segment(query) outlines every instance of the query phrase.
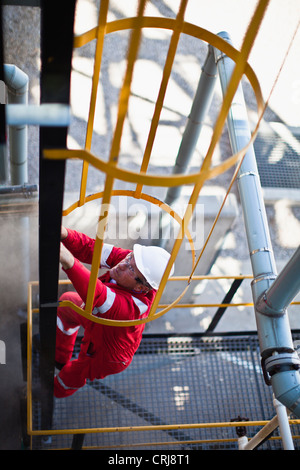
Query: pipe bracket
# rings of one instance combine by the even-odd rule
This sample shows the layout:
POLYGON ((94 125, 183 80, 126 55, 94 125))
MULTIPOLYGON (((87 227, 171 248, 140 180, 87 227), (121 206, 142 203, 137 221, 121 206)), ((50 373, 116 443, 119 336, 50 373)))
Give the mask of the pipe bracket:
POLYGON ((269 306, 266 292, 264 292, 258 299, 256 303, 256 310, 259 314, 264 315, 270 317, 275 317, 277 318, 285 315, 286 313, 286 309, 279 310, 273 309, 275 308, 270 305, 269 306))
POLYGON ((254 250, 250 252, 250 256, 252 256, 257 253, 262 252, 266 252, 273 253, 273 250, 272 249, 267 247, 262 247, 264 248, 259 248, 254 250))
POLYGON ((259 282, 267 280, 275 280, 277 276, 273 273, 267 273, 260 276, 259 276, 252 280, 251 284, 253 285, 259 282))
POLYGON ((255 171, 248 171, 243 173, 242 173, 238 175, 237 180, 239 180, 246 176, 254 176, 259 178, 259 176, 257 172, 255 171))

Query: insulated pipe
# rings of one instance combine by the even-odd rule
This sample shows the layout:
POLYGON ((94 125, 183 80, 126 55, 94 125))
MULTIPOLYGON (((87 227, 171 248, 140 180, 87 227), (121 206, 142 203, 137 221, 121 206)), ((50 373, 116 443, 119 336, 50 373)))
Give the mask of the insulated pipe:
MULTIPOLYGON (((28 182, 27 142, 27 126, 24 124, 14 126, 10 126, 9 133, 10 155, 11 181, 11 185, 21 185, 28 182)), ((11 64, 4 64, 4 80, 8 90, 8 103, 13 104, 20 104, 27 105, 28 99, 28 84, 29 80, 27 75, 16 66, 11 64)))
MULTIPOLYGON (((252 292, 255 308, 256 319, 264 376, 268 385, 272 385, 275 397, 300 418, 300 378, 298 370, 300 361, 294 350, 287 312, 277 315, 261 313, 258 309, 259 300, 271 286, 277 276, 262 193, 253 146, 251 145, 244 158, 238 174, 237 182, 240 194, 245 226, 253 273, 252 292)), ((233 101, 227 119, 230 140, 233 152, 237 152, 243 149, 249 142, 251 136, 242 88, 240 84, 233 101)), ((215 53, 223 95, 226 92, 231 75, 235 65, 233 61, 215 48, 215 53)), ((218 35, 230 43, 229 33, 223 32, 218 35)))
MULTIPOLYGON (((212 46, 208 44, 208 52, 204 63, 191 109, 178 152, 173 170, 173 174, 183 174, 187 172, 189 163, 193 155, 203 124, 205 118, 212 101, 215 84, 217 76, 217 69, 214 58, 214 52, 212 46)), ((168 239, 165 232, 169 233, 169 216, 164 214, 159 218, 158 229, 158 234, 153 237, 159 246, 164 247, 168 239)), ((168 189, 165 199, 165 203, 171 206, 179 197, 182 187, 176 186, 168 189)))
POLYGON ((284 450, 294 450, 294 447, 293 440, 289 423, 288 419, 289 417, 286 409, 284 405, 283 405, 275 398, 273 398, 273 403, 277 413, 280 432, 282 439, 284 450))
MULTIPOLYGON (((22 185, 28 182, 27 130, 27 126, 31 125, 65 127, 70 124, 70 109, 69 105, 59 104, 54 103, 37 106, 32 105, 28 106, 28 76, 15 65, 8 64, 4 64, 4 80, 8 90, 8 103, 5 107, 6 115, 6 123, 9 127, 10 156, 11 182, 12 185, 22 185)), ((3 150, 3 157, 0 161, 0 183, 7 183, 8 179, 8 173, 6 155, 3 150)))
MULTIPOLYGON (((173 169, 173 174, 186 173, 190 161, 193 155, 203 124, 206 115, 212 100, 217 74, 217 70, 214 58, 213 47, 209 45, 206 59, 202 69, 202 71, 193 103, 177 156, 175 165, 173 169)), ((168 188, 165 202, 170 205, 180 196, 181 186, 168 188)))
POLYGON ((70 107, 71 106, 57 103, 49 103, 51 104, 31 105, 28 106, 20 104, 8 105, 6 107, 6 123, 11 126, 36 125, 46 127, 65 127, 69 126, 71 120, 70 115, 70 107))
POLYGON ((263 314, 270 315, 280 315, 284 314, 287 308, 300 290, 300 246, 298 248, 292 257, 272 284, 259 300, 257 304, 257 309, 263 314))

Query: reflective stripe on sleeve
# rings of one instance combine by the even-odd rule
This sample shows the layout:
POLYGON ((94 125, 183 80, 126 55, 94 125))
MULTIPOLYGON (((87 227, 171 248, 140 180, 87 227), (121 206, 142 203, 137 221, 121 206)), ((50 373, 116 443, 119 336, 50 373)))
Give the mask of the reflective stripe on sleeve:
POLYGON ((107 260, 110 255, 114 245, 106 243, 104 243, 102 248, 101 257, 101 261, 100 263, 101 267, 105 267, 109 268, 110 266, 107 264, 107 260))
POLYGON ((72 328, 65 329, 63 324, 60 318, 57 315, 57 326, 61 332, 65 334, 66 335, 70 336, 72 335, 79 330, 80 326, 79 326, 72 328))
POLYGON ((110 288, 106 287, 106 299, 104 303, 100 306, 95 307, 92 312, 93 315, 97 315, 98 313, 102 314, 107 312, 112 306, 116 296, 115 292, 113 292, 110 288))
POLYGON ((145 313, 147 311, 148 307, 146 304, 139 299, 133 296, 132 297, 132 298, 137 307, 139 308, 140 314, 141 315, 145 313))
POLYGON ((78 390, 78 387, 70 387, 65 384, 62 380, 59 375, 56 375, 56 377, 60 385, 66 390, 78 390))

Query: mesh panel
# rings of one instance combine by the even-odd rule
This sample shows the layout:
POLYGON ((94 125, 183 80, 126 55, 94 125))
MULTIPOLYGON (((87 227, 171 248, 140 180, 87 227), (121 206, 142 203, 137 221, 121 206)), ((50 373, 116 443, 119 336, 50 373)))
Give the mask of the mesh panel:
MULTIPOLYGON (((145 336, 137 353, 130 367, 122 373, 88 383, 71 397, 54 400, 53 429, 73 429, 203 423, 229 422, 240 417, 253 421, 269 420, 276 414, 272 402, 272 388, 265 385, 260 366, 260 356, 257 335, 205 336, 197 335, 186 337, 145 336)), ((149 431, 111 432, 85 434, 83 447, 91 447, 127 449, 204 449, 237 449, 237 436, 235 427, 149 431), (207 442, 191 443, 198 440, 207 442)), ((53 435, 51 443, 47 444, 46 448, 71 448, 73 435, 53 435)), ((258 449, 282 449, 281 440, 268 440, 258 449)), ((39 429, 39 406, 36 400, 33 404, 34 414, 34 429, 39 429)), ((33 448, 46 447, 39 436, 33 439, 33 448)), ((261 427, 247 427, 247 437, 255 435, 261 427)), ((298 426, 292 426, 292 432, 298 434, 298 426)))
POLYGON ((264 132, 259 132, 254 144, 256 159, 262 187, 286 188, 291 189, 300 189, 300 159, 299 155, 300 141, 300 135, 294 132, 293 134, 285 128, 285 132, 289 132, 286 140, 275 132, 270 131, 264 132))

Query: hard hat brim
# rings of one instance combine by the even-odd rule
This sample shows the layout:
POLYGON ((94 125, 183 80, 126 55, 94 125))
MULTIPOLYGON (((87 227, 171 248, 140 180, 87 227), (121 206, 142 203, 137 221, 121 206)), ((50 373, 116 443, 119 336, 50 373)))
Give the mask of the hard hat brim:
POLYGON ((152 284, 154 283, 149 281, 151 281, 150 276, 150 270, 144 265, 143 258, 142 254, 143 246, 138 244, 134 244, 133 249, 134 257, 137 268, 145 278, 152 288, 156 289, 159 287, 155 285, 152 284))
MULTIPOLYGON (((164 271, 161 267, 166 265, 170 256, 168 252, 162 248, 158 247, 149 247, 137 244, 133 245, 133 250, 135 261, 137 268, 145 278, 152 288, 156 290, 158 289, 164 271), (157 272, 157 261, 156 256, 163 257, 160 260, 160 267, 157 272), (150 249, 155 250, 155 259, 150 249), (154 273, 153 270, 154 266, 155 268, 154 273)), ((174 267, 173 265, 170 274, 172 275, 174 271, 174 267)))

